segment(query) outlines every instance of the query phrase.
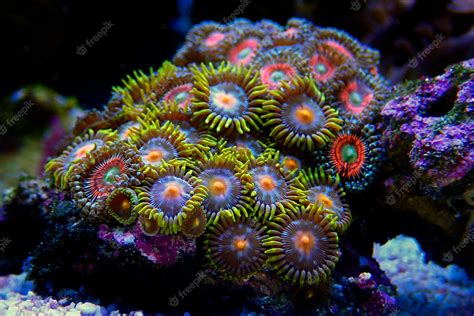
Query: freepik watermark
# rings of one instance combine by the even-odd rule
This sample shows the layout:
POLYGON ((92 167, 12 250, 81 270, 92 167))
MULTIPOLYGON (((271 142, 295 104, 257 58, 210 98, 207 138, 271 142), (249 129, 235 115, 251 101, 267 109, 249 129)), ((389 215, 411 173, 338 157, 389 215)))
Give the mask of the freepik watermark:
POLYGON ((98 33, 94 35, 91 39, 86 39, 85 44, 80 44, 82 45, 77 46, 76 53, 77 55, 84 56, 87 52, 88 51, 87 47, 91 48, 93 46, 103 37, 105 37, 113 25, 111 21, 110 20, 103 23, 103 27, 100 29, 98 33))
POLYGON ((441 42, 445 39, 445 35, 440 33, 435 36, 435 38, 430 45, 429 45, 422 51, 417 53, 417 55, 413 57, 413 58, 409 60, 408 65, 411 68, 415 68, 419 65, 419 61, 421 61, 427 57, 431 52, 440 46, 441 42))
POLYGON ((241 0, 240 2, 241 4, 227 17, 223 19, 224 23, 228 23, 230 22, 243 13, 245 9, 251 2, 251 0, 241 0))
POLYGON ((26 100, 23 104, 23 106, 14 116, 9 119, 8 118, 4 124, 0 124, 0 136, 2 136, 6 134, 8 130, 7 126, 8 124, 8 127, 11 127, 17 123, 21 118, 27 114, 29 110, 33 107, 34 103, 30 100, 26 100))
POLYGON ((458 255, 467 245, 473 242, 474 242, 474 229, 471 229, 468 234, 457 246, 453 246, 452 249, 447 252, 443 254, 443 261, 448 262, 452 262, 454 258, 454 255, 458 255))
POLYGON ((385 203, 392 206, 397 202, 397 199, 402 197, 417 183, 419 178, 423 175, 423 171, 418 170, 414 172, 414 174, 398 189, 392 189, 385 197, 385 203))
POLYGON ((11 244, 12 240, 8 237, 4 237, 0 239, 0 252, 4 252, 9 244, 11 244))
POLYGON ((205 273, 201 271, 197 275, 195 279, 183 290, 182 291, 178 291, 178 295, 169 298, 169 304, 171 307, 175 307, 179 305, 180 299, 180 298, 183 299, 188 295, 196 288, 198 287, 201 282, 205 277, 205 273))
POLYGON ((362 7, 361 2, 365 3, 363 4, 367 3, 367 0, 353 0, 352 2, 351 0, 351 5, 350 9, 354 11, 359 11, 361 8, 362 7))

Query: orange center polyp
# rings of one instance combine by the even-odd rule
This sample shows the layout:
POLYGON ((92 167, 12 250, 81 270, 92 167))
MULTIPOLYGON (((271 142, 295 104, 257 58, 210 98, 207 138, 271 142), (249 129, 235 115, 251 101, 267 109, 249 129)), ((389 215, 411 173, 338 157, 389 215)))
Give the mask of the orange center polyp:
POLYGON ((245 250, 247 247, 248 242, 244 239, 236 239, 234 242, 234 246, 236 250, 241 251, 245 250))
POLYGON ((296 169, 298 167, 298 163, 295 159, 291 158, 287 158, 284 163, 284 164, 287 169, 292 170, 296 169))
POLYGON ((174 184, 169 184, 165 190, 164 195, 167 198, 174 199, 172 198, 177 198, 179 197, 181 193, 181 189, 178 185, 174 184))
POLYGON ((141 216, 139 220, 140 220, 141 226, 144 233, 150 235, 155 235, 158 231, 159 228, 157 222, 150 219, 146 217, 141 216))
POLYGON ((210 186, 210 190, 213 195, 219 195, 217 196, 223 195, 225 194, 227 190, 227 186, 225 182, 221 180, 215 180, 213 181, 212 181, 210 186))
POLYGON ((236 102, 237 102, 235 97, 233 95, 225 93, 221 92, 223 93, 218 93, 216 96, 216 101, 217 106, 226 110, 232 110, 235 106, 236 102))
POLYGON ((95 149, 96 145, 94 144, 88 144, 78 149, 75 155, 75 159, 77 159, 85 157, 87 153, 95 149))
POLYGON ((315 239, 313 235, 309 232, 298 232, 295 237, 295 247, 306 255, 309 255, 314 248, 315 246, 315 239))
POLYGON ((124 199, 123 199, 120 206, 120 210, 123 211, 128 211, 130 209, 131 205, 130 200, 126 198, 124 199))
POLYGON ((131 132, 131 128, 129 128, 125 130, 123 134, 123 138, 125 139, 129 138, 131 132))
POLYGON ((126 195, 120 194, 114 198, 111 205, 111 209, 120 215, 124 216, 125 217, 129 211, 131 207, 131 202, 128 196, 126 195))
POLYGON ((233 108, 236 102, 236 100, 232 95, 224 94, 221 99, 221 101, 223 105, 224 108, 229 109, 233 108))
POLYGON ((317 197, 317 199, 321 202, 328 208, 332 208, 333 206, 333 201, 326 195, 322 193, 320 193, 317 197))
POLYGON ((163 153, 160 151, 156 150, 154 151, 150 151, 147 155, 146 157, 147 161, 152 162, 156 162, 160 161, 163 157, 163 153))
POLYGON ((201 222, 200 222, 199 218, 195 218, 193 222, 192 228, 193 226, 193 228, 197 228, 199 227, 201 222))
POLYGON ((221 99, 222 103, 227 104, 231 104, 232 102, 232 98, 228 95, 223 95, 221 99))
POLYGON ((296 110, 295 115, 297 120, 302 124, 306 125, 311 124, 314 120, 314 113, 312 110, 305 106, 302 106, 296 110))
POLYGON ((272 177, 268 176, 262 176, 260 179, 259 183, 262 189, 266 191, 271 191, 275 189, 276 187, 276 183, 272 177))

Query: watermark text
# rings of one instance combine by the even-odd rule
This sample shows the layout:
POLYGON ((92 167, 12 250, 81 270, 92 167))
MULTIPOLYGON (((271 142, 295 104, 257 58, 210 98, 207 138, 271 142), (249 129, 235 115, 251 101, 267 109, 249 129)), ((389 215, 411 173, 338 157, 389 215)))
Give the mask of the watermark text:
POLYGON ((110 20, 103 23, 103 27, 91 38, 90 39, 86 39, 85 44, 80 44, 82 45, 77 46, 76 53, 78 55, 83 56, 87 53, 88 49, 87 47, 91 48, 93 46, 103 37, 105 37, 113 25, 111 21, 110 20))
POLYGON ((235 19, 235 18, 239 16, 243 13, 245 9, 251 2, 251 0, 241 0, 240 2, 241 4, 227 17, 223 19, 224 24, 225 23, 228 23, 235 19))
POLYGON ((0 124, 0 136, 2 136, 6 134, 8 130, 7 126, 8 124, 8 127, 12 127, 14 125, 23 117, 24 117, 33 106, 35 104, 30 100, 26 100, 23 104, 22 108, 12 117, 6 120, 6 122, 2 124, 0 124))
POLYGON ((363 4, 367 3, 367 0, 354 0, 350 2, 352 3, 351 4, 350 9, 354 11, 359 11, 361 8, 362 7, 361 2, 365 3, 363 4))
POLYGON ((474 229, 471 229, 467 235, 457 246, 453 246, 450 250, 443 254, 443 261, 448 262, 452 262, 454 258, 454 256, 459 254, 467 245, 473 242, 474 242, 474 229))
POLYGON ((390 191, 385 197, 385 203, 392 206, 397 202, 397 199, 402 197, 408 193, 410 189, 411 188, 416 184, 418 180, 422 175, 422 171, 418 170, 414 172, 414 174, 410 177, 409 177, 407 181, 405 181, 401 187, 397 189, 395 188, 391 190, 390 191))
POLYGON ((419 64, 419 62, 424 60, 431 52, 440 46, 441 42, 445 39, 445 35, 440 33, 436 35, 434 40, 422 51, 417 53, 413 58, 408 61, 408 66, 411 68, 416 68, 419 64))
POLYGON ((0 239, 0 252, 4 252, 9 244, 11 244, 12 240, 8 237, 4 237, 0 239))
POLYGON ((188 295, 196 288, 198 287, 201 282, 205 277, 206 276, 204 272, 199 272, 196 277, 185 289, 181 290, 178 291, 178 295, 173 296, 169 298, 169 304, 171 307, 175 307, 179 305, 180 299, 183 299, 188 295))

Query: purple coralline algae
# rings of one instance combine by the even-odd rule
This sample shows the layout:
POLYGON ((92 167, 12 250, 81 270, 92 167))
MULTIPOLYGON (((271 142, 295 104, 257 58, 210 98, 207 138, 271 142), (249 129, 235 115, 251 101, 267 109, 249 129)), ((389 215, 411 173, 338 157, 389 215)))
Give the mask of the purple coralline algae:
POLYGON ((410 83, 395 90, 394 94, 402 94, 390 101, 381 109, 381 114, 387 125, 383 135, 391 151, 408 153, 410 163, 414 170, 420 171, 432 181, 433 186, 443 187, 463 178, 471 171, 474 161, 474 137, 472 133, 474 129, 474 120, 472 122, 474 73, 473 59, 450 67, 443 74, 434 78, 427 78, 415 84, 410 83), (396 148, 404 143, 408 148, 396 148))
POLYGON ((164 235, 148 236, 143 234, 138 224, 128 230, 121 228, 111 228, 104 224, 99 226, 98 237, 106 242, 117 245, 118 250, 128 247, 138 249, 142 256, 146 258, 151 262, 160 266, 171 266, 177 262, 181 255, 186 253, 191 254, 195 253, 196 247, 195 240, 191 238, 187 238, 181 235, 164 235))

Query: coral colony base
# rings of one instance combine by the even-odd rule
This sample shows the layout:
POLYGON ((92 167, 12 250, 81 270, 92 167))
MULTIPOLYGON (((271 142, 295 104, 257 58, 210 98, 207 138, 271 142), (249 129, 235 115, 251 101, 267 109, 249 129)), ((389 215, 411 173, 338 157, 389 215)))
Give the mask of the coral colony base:
POLYGON ((238 20, 227 25, 202 23, 191 30, 184 45, 174 58, 175 64, 167 62, 158 70, 146 75, 140 72, 124 81, 124 87, 116 87, 111 101, 102 112, 92 112, 98 117, 91 126, 86 118, 78 121, 76 131, 81 131, 61 155, 47 163, 46 171, 60 190, 66 190, 85 218, 97 224, 140 226, 146 235, 199 235, 204 232, 209 257, 216 267, 233 277, 246 276, 265 267, 298 286, 315 284, 328 278, 338 259, 338 237, 349 225, 351 216, 348 206, 341 201, 346 191, 364 190, 376 172, 380 152, 374 127, 370 124, 375 118, 385 96, 383 80, 375 74, 379 54, 339 30, 317 28, 304 20, 292 19, 285 28, 268 21, 253 24, 244 20, 238 20), (280 150, 290 150, 305 163, 286 171, 282 164, 280 150), (314 164, 317 155, 319 166, 328 166, 313 173, 308 167, 314 164), (247 140, 234 147, 231 139, 247 140), (124 124, 130 128, 119 135, 124 124), (149 226, 157 227, 151 233, 149 226))
POLYGON ((158 238, 202 238, 210 263, 226 276, 237 281, 254 273, 273 273, 299 288, 328 280, 340 254, 337 242, 352 221, 349 206, 342 201, 346 193, 364 189, 370 182, 377 169, 379 150, 373 122, 384 100, 386 88, 376 70, 379 54, 341 31, 316 27, 304 20, 292 19, 285 28, 266 20, 255 24, 239 19, 227 25, 207 22, 198 25, 189 32, 184 45, 175 56, 173 63, 167 62, 157 71, 151 70, 149 76, 139 71, 124 81, 124 87, 114 87, 113 97, 102 112, 94 111, 76 123, 74 138, 62 154, 46 163, 46 173, 59 190, 64 190, 79 210, 81 217, 96 224, 136 231, 136 226, 151 240, 158 238), (285 158, 284 151, 291 151, 299 162, 293 166, 285 158), (317 162, 318 170, 307 169, 317 162))
MULTIPOLYGON (((45 174, 54 190, 39 199, 44 212, 37 224, 49 227, 26 265, 29 278, 35 280, 37 291, 80 300, 99 297, 104 302, 162 310, 208 309, 201 302, 223 309, 228 305, 270 313, 291 313, 297 307, 313 313, 387 314, 396 310, 393 287, 372 258, 357 255, 344 238, 352 222, 350 198, 360 195, 373 184, 385 156, 380 112, 388 97, 388 86, 377 70, 379 54, 342 31, 318 27, 303 19, 290 19, 285 27, 267 20, 252 23, 242 18, 224 25, 212 22, 199 23, 187 34, 185 43, 172 60, 146 74, 140 70, 123 81, 123 86, 114 87, 110 102, 101 110, 92 110, 79 119, 68 135, 62 149, 46 163, 45 174), (342 274, 332 274, 339 262, 342 274)), ((385 116, 394 114, 397 102, 384 109, 385 116)), ((32 180, 24 189, 32 191, 42 186, 32 180)))

